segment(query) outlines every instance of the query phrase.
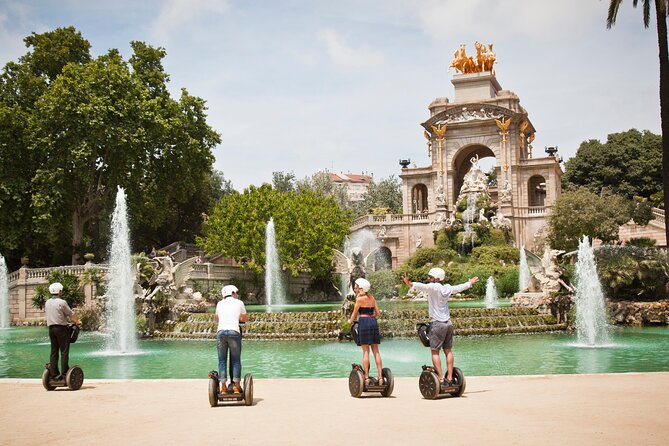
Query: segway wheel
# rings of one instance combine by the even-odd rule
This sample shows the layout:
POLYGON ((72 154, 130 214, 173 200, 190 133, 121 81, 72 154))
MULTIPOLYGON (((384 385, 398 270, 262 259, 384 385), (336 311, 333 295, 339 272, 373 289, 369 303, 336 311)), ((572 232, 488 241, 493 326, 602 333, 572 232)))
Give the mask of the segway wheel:
POLYGON ((382 376, 384 380, 385 388, 381 393, 382 397, 387 397, 391 396, 394 388, 394 378, 392 373, 389 368, 382 368, 382 376))
POLYGON ((251 406, 253 403, 253 379, 251 374, 246 374, 244 377, 244 401, 246 406, 251 406))
POLYGON ((433 399, 437 397, 439 393, 440 389, 440 384, 437 375, 433 372, 428 370, 424 370, 421 374, 419 378, 419 388, 422 395, 425 399, 433 399))
POLYGON ((351 396, 356 398, 360 397, 363 392, 364 384, 364 378, 363 373, 359 370, 353 369, 349 376, 349 389, 351 396))
POLYGON ((42 377, 42 382, 43 386, 47 391, 51 391, 55 389, 55 386, 50 385, 50 374, 48 369, 47 369, 43 372, 42 377))
POLYGON ((218 403, 219 383, 217 379, 211 378, 209 380, 209 389, 208 393, 209 401, 211 407, 215 407, 219 404, 218 403))
POLYGON ((465 391, 466 385, 466 381, 463 372, 459 368, 455 367, 453 370, 453 381, 456 386, 459 386, 456 391, 450 392, 451 396, 460 397, 465 391))
POLYGON ((84 372, 80 367, 76 365, 69 369, 66 375, 66 383, 69 389, 74 391, 78 390, 82 387, 84 380, 84 372))

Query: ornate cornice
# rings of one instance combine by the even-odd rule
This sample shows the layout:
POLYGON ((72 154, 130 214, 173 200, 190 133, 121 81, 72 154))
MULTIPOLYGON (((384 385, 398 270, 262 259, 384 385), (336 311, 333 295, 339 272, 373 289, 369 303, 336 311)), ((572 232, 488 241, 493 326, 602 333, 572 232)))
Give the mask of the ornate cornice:
POLYGON ((460 124, 475 121, 484 121, 504 118, 506 119, 514 117, 518 114, 504 107, 490 104, 479 104, 475 103, 471 104, 455 105, 433 116, 425 122, 421 124, 427 131, 433 134, 432 127, 445 124, 460 124))

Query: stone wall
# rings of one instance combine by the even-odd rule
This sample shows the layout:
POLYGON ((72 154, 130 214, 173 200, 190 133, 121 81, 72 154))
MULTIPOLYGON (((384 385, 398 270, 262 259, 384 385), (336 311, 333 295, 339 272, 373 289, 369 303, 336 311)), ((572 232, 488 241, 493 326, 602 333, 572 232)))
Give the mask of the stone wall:
POLYGON ((662 301, 650 302, 614 301, 608 302, 608 309, 610 318, 615 324, 624 325, 640 326, 657 325, 669 325, 669 300, 660 300, 662 301))

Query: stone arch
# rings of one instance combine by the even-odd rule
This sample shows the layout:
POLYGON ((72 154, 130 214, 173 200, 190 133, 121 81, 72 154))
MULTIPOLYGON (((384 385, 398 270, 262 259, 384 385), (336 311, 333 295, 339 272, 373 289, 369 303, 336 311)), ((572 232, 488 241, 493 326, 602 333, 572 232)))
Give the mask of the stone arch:
POLYGON ((546 181, 544 177, 540 175, 534 175, 528 179, 528 206, 532 207, 541 206, 541 207, 545 206, 546 190, 546 181))
POLYGON ((411 199, 412 213, 420 213, 427 212, 428 208, 428 189, 426 185, 422 183, 419 183, 414 186, 411 191, 411 199))
POLYGON ((492 149, 487 146, 478 144, 475 144, 463 147, 457 152, 453 158, 453 163, 452 168, 454 173, 453 184, 453 193, 452 202, 455 203, 456 201, 463 183, 464 177, 471 167, 471 158, 477 155, 481 159, 491 157, 496 159, 496 155, 492 149))
POLYGON ((392 268, 392 252, 388 247, 382 246, 378 250, 374 255, 373 271, 377 271, 392 268))

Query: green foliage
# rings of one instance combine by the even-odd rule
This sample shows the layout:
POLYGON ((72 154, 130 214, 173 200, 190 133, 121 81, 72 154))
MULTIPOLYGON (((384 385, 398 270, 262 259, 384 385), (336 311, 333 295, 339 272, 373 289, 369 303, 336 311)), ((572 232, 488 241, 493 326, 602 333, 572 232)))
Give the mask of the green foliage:
POLYGON ((485 264, 499 264, 503 263, 508 264, 517 264, 519 260, 519 253, 518 249, 510 245, 485 245, 481 246, 475 247, 470 256, 470 262, 485 264))
POLYGON ((371 272, 366 275, 366 277, 370 282, 372 295, 374 295, 376 299, 389 299, 397 296, 397 287, 399 284, 401 279, 391 270, 379 270, 381 271, 371 272))
POLYGON ((548 240, 551 248, 569 251, 577 249, 579 240, 585 235, 599 239, 605 243, 609 243, 618 240, 619 226, 629 221, 631 214, 628 200, 621 197, 604 193, 598 196, 585 188, 581 188, 576 191, 563 193, 556 201, 548 222, 548 240))
POLYGON ((295 189, 295 174, 292 172, 287 173, 281 172, 272 172, 272 185, 274 189, 280 192, 293 192, 295 189))
POLYGON ((454 250, 447 248, 441 248, 436 246, 429 248, 420 248, 408 259, 407 264, 410 268, 419 268, 428 265, 432 265, 437 266, 446 264, 454 258, 457 254, 454 250))
POLYGON ((91 304, 86 304, 79 308, 78 308, 76 313, 78 318, 82 321, 82 329, 89 331, 98 331, 102 323, 102 310, 99 304, 95 303, 89 303, 91 304))
POLYGON ((562 179, 562 185, 565 190, 574 190, 583 187, 596 194, 606 190, 614 194, 630 199, 637 197, 648 198, 662 190, 662 137, 647 131, 640 132, 634 128, 626 132, 609 134, 606 143, 602 144, 599 140, 591 140, 583 142, 580 146, 575 156, 565 162, 565 173, 562 179))
POLYGON ((135 320, 136 330, 137 332, 142 334, 147 333, 148 329, 148 322, 146 316, 143 314, 138 314, 135 320))
POLYGON ((372 180, 368 187, 367 192, 363 200, 351 205, 356 217, 367 214, 373 209, 386 209, 386 213, 402 213, 402 202, 401 181, 392 174, 389 177, 378 182, 372 180))
POLYGON ((632 238, 626 242, 626 245, 629 245, 641 248, 654 248, 656 244, 657 240, 645 237, 640 237, 638 238, 632 238))
POLYGON ((650 300, 657 300, 667 296, 667 290, 666 285, 669 280, 669 257, 665 251, 652 248, 645 248, 630 245, 626 246, 603 246, 595 251, 599 273, 605 294, 613 299, 650 300))
POLYGON ((265 230, 267 222, 273 217, 276 232, 277 246, 282 266, 294 276, 301 272, 309 273, 313 277, 321 277, 328 276, 332 266, 332 250, 341 246, 346 235, 351 221, 351 215, 338 206, 334 198, 321 195, 306 189, 285 193, 274 190, 270 185, 265 184, 260 187, 251 186, 242 193, 224 197, 215 208, 205 225, 206 236, 198 239, 198 243, 209 252, 220 252, 227 256, 234 258, 246 268, 259 272, 263 271, 265 260, 265 230))
POLYGON ((131 42, 133 53, 127 63, 115 48, 94 59, 88 52, 90 45, 74 28, 60 28, 55 31, 32 35, 25 40, 30 51, 16 62, 6 64, 0 77, 0 206, 0 225, 6 229, 0 236, 0 250, 14 262, 22 255, 29 255, 36 265, 66 263, 69 255, 75 263, 83 252, 92 252, 102 259, 107 245, 106 234, 117 186, 124 187, 127 192, 134 247, 168 243, 174 240, 192 240, 201 223, 201 215, 208 210, 219 183, 212 176, 213 148, 221 139, 207 124, 204 101, 183 91, 178 99, 171 98, 167 88, 168 76, 161 65, 166 51, 138 42, 131 42))
POLYGON ((87 267, 82 274, 79 279, 81 285, 89 284, 95 286, 95 291, 97 296, 103 296, 106 292, 106 277, 105 273, 101 268, 97 267, 87 267))
POLYGON ((60 282, 63 287, 60 297, 67 302, 69 306, 73 309, 84 302, 84 294, 77 276, 60 269, 56 269, 51 271, 47 277, 47 284, 38 286, 32 300, 33 307, 43 309, 45 302, 49 299, 51 295, 48 289, 49 284, 56 282, 60 282))

